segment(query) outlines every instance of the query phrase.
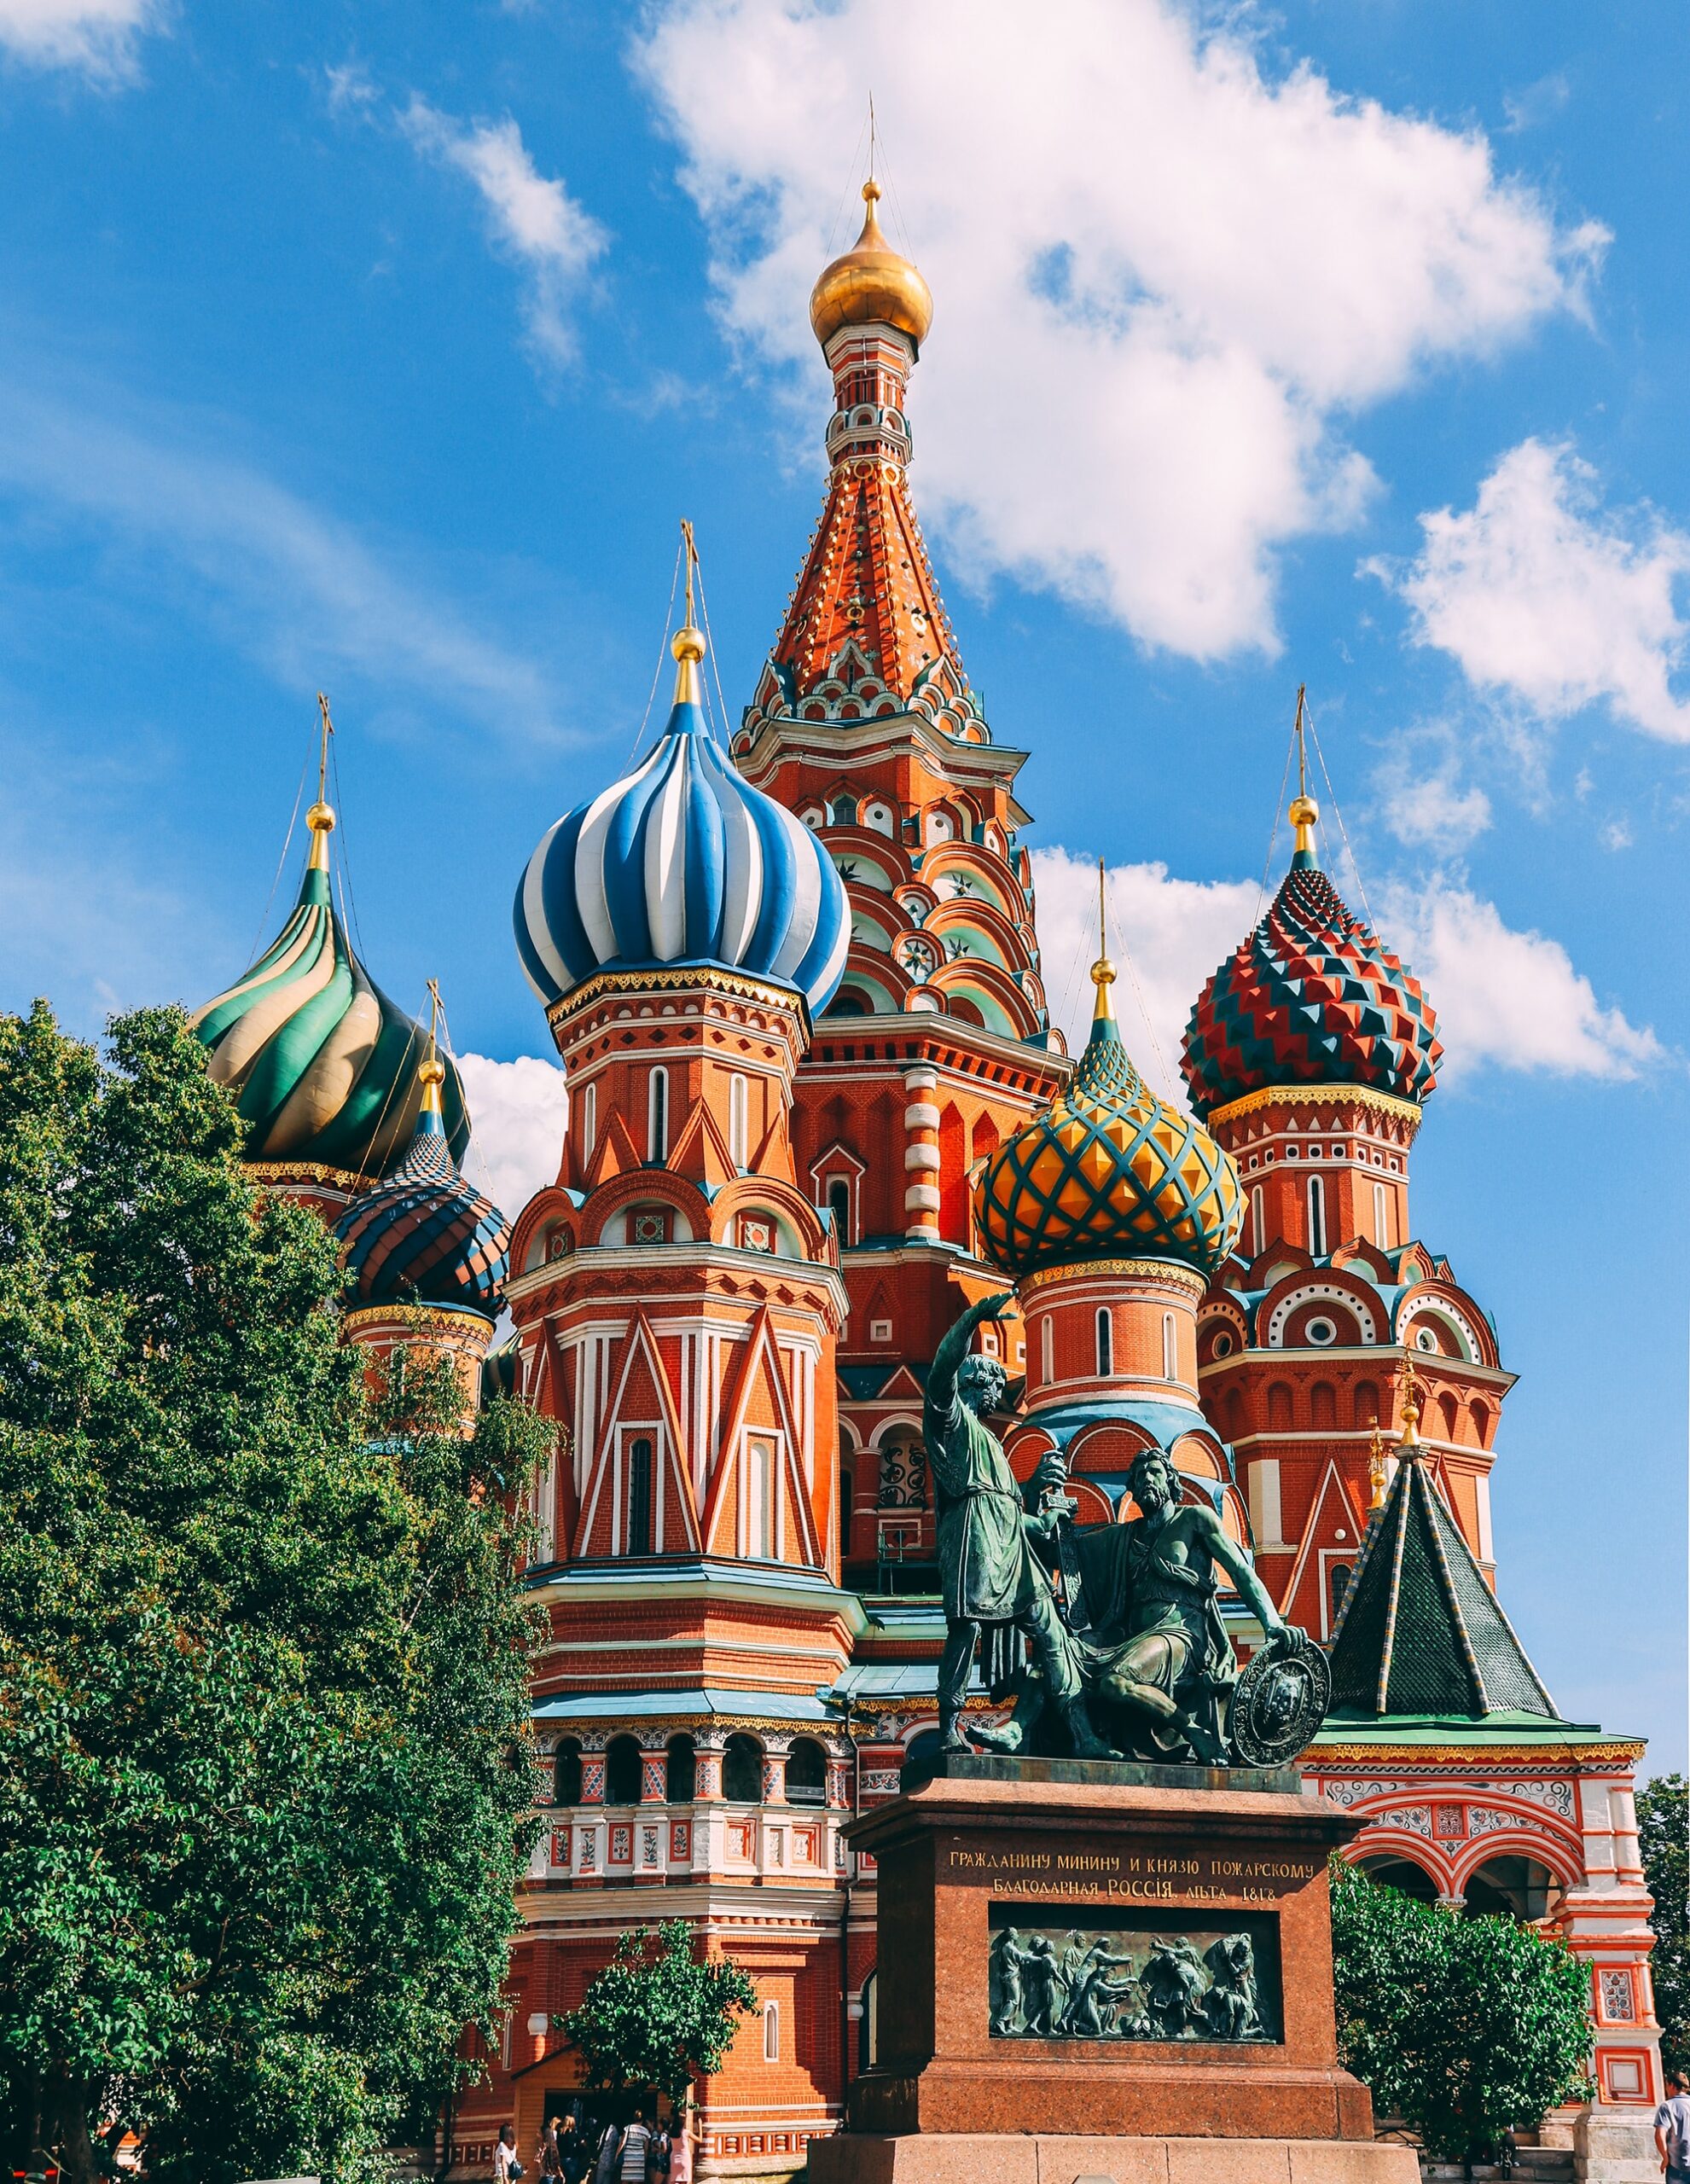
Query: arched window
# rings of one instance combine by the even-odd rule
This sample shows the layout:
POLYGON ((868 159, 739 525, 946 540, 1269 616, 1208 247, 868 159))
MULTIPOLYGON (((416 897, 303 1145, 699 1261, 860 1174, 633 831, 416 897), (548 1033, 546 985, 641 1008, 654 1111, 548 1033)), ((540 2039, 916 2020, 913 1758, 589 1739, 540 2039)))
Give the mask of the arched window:
POLYGON ((789 1751, 785 1770, 786 1800, 790 1804, 823 1805, 826 1802, 826 1757, 822 1746, 811 1739, 801 1738, 793 1740, 789 1751))
POLYGON ((1331 1429, 1336 1426, 1336 1391, 1333 1384, 1322 1380, 1315 1383, 1310 1391, 1312 1424, 1317 1428, 1331 1429))
POLYGON ((558 1805, 572 1806, 582 1802, 583 1770, 580 1742, 573 1737, 566 1737, 557 1745, 554 1763, 553 1802, 558 1805))
POLYGON ((1269 1430, 1290 1430, 1292 1422, 1291 1391, 1287 1384, 1276 1382, 1269 1386, 1267 1401, 1269 1430))
POLYGON ((827 1183, 827 1203, 832 1216, 836 1234, 842 1248, 850 1245, 854 1240, 851 1220, 851 1192, 849 1179, 837 1176, 827 1183))
POLYGON ((628 1450, 627 1519, 626 1552, 631 1556, 648 1556, 653 1552, 653 1450, 651 1438, 642 1437, 631 1440, 628 1450))
POLYGON ((1163 1376, 1165 1380, 1172 1381, 1177 1380, 1177 1345, 1175 1317, 1171 1312, 1164 1312, 1162 1319, 1163 1376))
POLYGON ((1452 1442, 1456 1439, 1459 1410, 1458 1400, 1453 1393, 1446 1391, 1438 1397, 1438 1409, 1443 1425, 1443 1438, 1452 1442))
POLYGON ((595 1081, 583 1087, 579 1095, 578 1138, 580 1161, 584 1166, 591 1158, 596 1141, 596 1098, 597 1088, 595 1081))
POLYGON ((648 1159, 650 1163, 659 1164, 667 1159, 669 1139, 669 1080, 666 1068, 658 1066, 650 1072, 648 1080, 648 1159))
POLYGON ((1364 1379, 1356 1384, 1354 1393, 1354 1424, 1361 1429, 1377 1425, 1379 1418, 1379 1397, 1377 1384, 1364 1379))
POLYGON ((831 807, 831 816, 833 824, 853 825, 856 822, 856 801, 849 796, 841 796, 833 799, 831 807))
POLYGON ((1477 1445, 1482 1449, 1486 1447, 1490 1420, 1489 1407, 1478 1400, 1470 1403, 1469 1414, 1477 1445))
POLYGON ((607 1748, 604 1802, 610 1806, 634 1805, 641 1802, 642 1775, 641 1748, 635 1736, 624 1733, 612 1739, 607 1748))
POLYGON ((1252 1254, 1257 1257, 1266 1247, 1266 1228, 1263 1191, 1260 1184, 1253 1187, 1251 1192, 1252 1254))
POLYGON ((752 1559, 771 1560, 776 1553, 776 1449, 772 1438, 755 1434, 746 1442, 744 1472, 744 1523, 746 1554, 752 1559))
POLYGON ((1324 1257, 1327 1252, 1324 1180, 1317 1174, 1307 1178, 1307 1195, 1309 1232, 1308 1248, 1312 1257, 1324 1257))
POLYGON ((1040 1331, 1042 1380, 1047 1386, 1055 1380, 1054 1352, 1054 1321, 1048 1313, 1042 1321, 1040 1331))
POLYGON ((744 1170, 749 1165, 748 1135, 748 1083, 744 1075, 736 1073, 729 1080, 729 1155, 735 1167, 744 1170))
POLYGON ((779 2005, 775 2000, 764 2002, 763 2012, 764 2054, 764 2062, 778 2062, 780 2056, 780 2033, 779 2005))
POLYGON ((696 1755, 694 1738, 688 1733, 680 1733, 671 1738, 667 1746, 665 1767, 665 1798, 671 1804, 691 1803, 696 1794, 696 1755))
POLYGON ((1099 1308, 1095 1316, 1096 1369, 1098 1377, 1106 1379, 1113 1376, 1112 1320, 1108 1308, 1099 1308))
POLYGON ((1377 1246, 1385 1249, 1390 1243, 1386 1188, 1383 1183, 1375 1182, 1373 1186, 1374 1240, 1377 1246))
POLYGON ((1333 1563, 1329 1569, 1329 1615, 1328 1635, 1336 1630, 1341 1607, 1352 1575, 1352 1565, 1347 1563, 1333 1563))
POLYGON ((763 1794, 763 1756, 761 1745, 750 1735, 740 1732, 729 1736, 724 1749, 723 1772, 723 1798, 733 1803, 761 1804, 763 1794))

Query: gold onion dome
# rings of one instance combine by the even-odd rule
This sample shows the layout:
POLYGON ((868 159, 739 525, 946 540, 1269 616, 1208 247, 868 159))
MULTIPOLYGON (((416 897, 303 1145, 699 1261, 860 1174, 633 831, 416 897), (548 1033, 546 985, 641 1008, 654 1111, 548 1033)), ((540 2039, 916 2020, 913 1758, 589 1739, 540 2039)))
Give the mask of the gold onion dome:
POLYGON ((1241 1226, 1242 1194, 1235 1164, 1197 1122, 1156 1096, 1140 1076, 1120 1038, 1109 995, 1114 967, 1103 957, 1092 968, 1098 996, 1090 1039, 1067 1087, 1045 1111, 1004 1142, 983 1170, 975 1187, 975 1213, 986 1256, 1012 1276, 1119 1256, 1170 1259, 1211 1276, 1231 1254, 1241 1226))
POLYGON ((845 327, 886 323, 907 335, 919 351, 932 322, 933 301, 928 285, 915 264, 891 247, 880 226, 875 208, 882 191, 872 175, 862 188, 867 212, 861 234, 851 250, 832 261, 817 278, 811 293, 810 311, 813 332, 823 348, 845 327))

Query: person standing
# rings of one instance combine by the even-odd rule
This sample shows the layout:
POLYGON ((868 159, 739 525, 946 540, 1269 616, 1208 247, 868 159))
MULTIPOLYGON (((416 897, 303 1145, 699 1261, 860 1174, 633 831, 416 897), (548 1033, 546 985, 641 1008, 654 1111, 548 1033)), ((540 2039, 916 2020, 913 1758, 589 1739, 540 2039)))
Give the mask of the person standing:
POLYGON ((1684 2073, 1670 2069, 1665 2074, 1666 2099, 1658 2106, 1654 2117, 1654 2138, 1666 2184, 1690 2184, 1690 2100, 1684 2073))
POLYGON ((599 2145, 595 2170, 595 2184, 609 2184, 615 2175, 622 2135, 619 2127, 613 2119, 606 2123, 599 2145))
POLYGON ((683 2107, 676 2115, 671 2134, 671 2162, 668 2184, 693 2184, 693 2150, 689 2125, 689 2111, 683 2107))
POLYGON ((621 2184, 647 2184, 648 2157, 652 2138, 652 2119, 649 2111, 642 2111, 629 2125, 622 2142, 619 2165, 621 2184))
POLYGON ((508 2123, 502 2127, 493 2155, 493 2184, 516 2184, 526 2172, 516 2153, 516 2135, 514 2125, 508 2123))

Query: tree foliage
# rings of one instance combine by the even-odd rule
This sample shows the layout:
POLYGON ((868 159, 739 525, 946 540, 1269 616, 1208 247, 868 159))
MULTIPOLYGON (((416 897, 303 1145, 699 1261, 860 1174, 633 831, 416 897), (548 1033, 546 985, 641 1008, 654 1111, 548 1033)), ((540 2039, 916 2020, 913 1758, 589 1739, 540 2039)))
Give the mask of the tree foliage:
POLYGON ((0 1017, 0 2073, 15 2152, 47 2143, 74 2180, 109 2164, 91 2135, 104 2120, 146 2133, 149 2165, 163 2179, 350 2171, 456 2082, 460 2028, 493 2024, 531 1821, 526 1686, 534 1629, 514 1571, 521 1542, 507 1501, 538 1455, 544 1429, 530 1414, 495 1404, 466 1440, 450 1372, 420 1367, 397 1386, 367 1391, 361 1356, 337 1339, 335 1252, 315 1217, 253 1187, 241 1166, 239 1120, 177 1011, 114 1019, 107 1056, 63 1036, 41 1002, 27 1018, 0 1017))
POLYGON ((1664 2061, 1670 2068, 1690 2069, 1690 1806, 1684 1775, 1674 1774, 1658 1777, 1636 1795, 1640 1842, 1646 1881, 1655 1903, 1649 1920, 1656 1938, 1649 1963, 1664 2061))
POLYGON ((655 2088, 681 2111, 694 2079, 719 2071, 740 2016, 756 2008, 756 1992, 750 1977, 731 1960, 700 1955, 688 1922, 678 1920, 623 1933, 610 1963, 589 1983, 580 2006, 556 2018, 581 2057, 589 2085, 614 2094, 655 2088))
POLYGON ((1336 1859, 1332 1872, 1335 1989, 1340 2058, 1369 2087, 1378 2111, 1402 2117, 1434 2158, 1469 2162, 1490 2155, 1509 2127, 1535 2128, 1550 2109, 1584 2089, 1590 2043, 1588 1972, 1563 1943, 1506 1918, 1468 1918, 1412 1900, 1336 1859))

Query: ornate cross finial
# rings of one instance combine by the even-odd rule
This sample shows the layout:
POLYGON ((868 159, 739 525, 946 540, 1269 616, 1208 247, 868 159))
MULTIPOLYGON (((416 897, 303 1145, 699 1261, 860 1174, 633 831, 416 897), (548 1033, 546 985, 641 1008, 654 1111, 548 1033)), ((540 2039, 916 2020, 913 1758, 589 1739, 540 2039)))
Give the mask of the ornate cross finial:
POLYGON ((1113 1015, 1109 988, 1116 978, 1115 968, 1107 954, 1105 861, 1100 855, 1098 865, 1099 954, 1089 974, 1097 990, 1094 1021, 1101 1021, 1113 1015))
POLYGON ((1421 1414, 1420 1398, 1423 1389, 1415 1374, 1412 1357, 1405 1357, 1403 1386, 1403 1436, 1400 1446, 1414 1449, 1419 1445, 1419 1422, 1421 1414))
POLYGON ((1295 831, 1295 854, 1307 857, 1312 863, 1315 854, 1315 827, 1320 816, 1317 803, 1307 794, 1305 712, 1306 705, 1306 684, 1298 684, 1293 732, 1297 748, 1298 793, 1290 807, 1289 816, 1295 831))
POLYGON ((429 1034, 431 1054, 436 1047, 438 1021, 443 1008, 438 979, 431 977, 427 982, 431 1004, 429 1034))
POLYGON ((670 648, 677 663, 675 703, 700 704, 701 691, 698 666, 705 653, 705 638, 694 623, 694 575, 699 563, 691 520, 681 519, 684 566, 685 603, 683 624, 675 634, 670 648))
POLYGON ((1379 1423, 1375 1420, 1372 1433, 1368 1462, 1370 1490, 1370 1512, 1382 1507, 1385 1496, 1387 1477, 1387 1468, 1383 1437, 1379 1423))
POLYGON ((320 691, 317 694, 321 719, 318 796, 305 816, 311 839, 307 869, 328 869, 328 836, 335 825, 335 813, 326 799, 326 780, 329 744, 334 730, 327 695, 320 691))

